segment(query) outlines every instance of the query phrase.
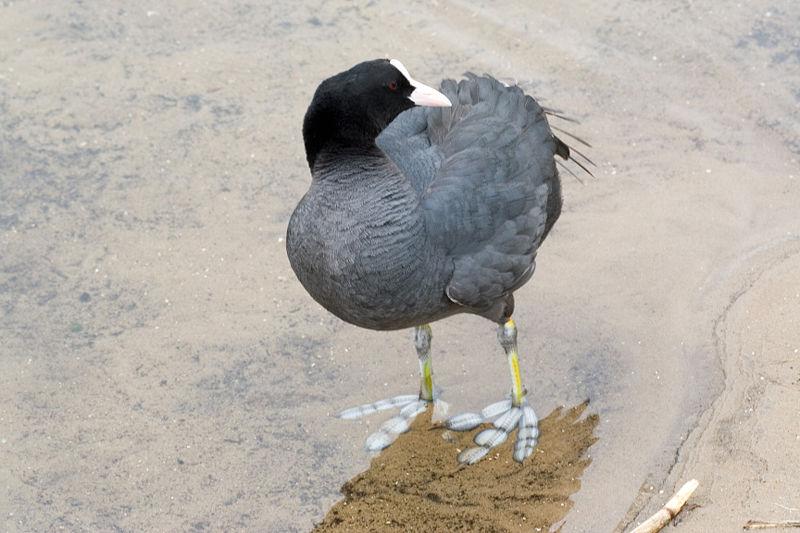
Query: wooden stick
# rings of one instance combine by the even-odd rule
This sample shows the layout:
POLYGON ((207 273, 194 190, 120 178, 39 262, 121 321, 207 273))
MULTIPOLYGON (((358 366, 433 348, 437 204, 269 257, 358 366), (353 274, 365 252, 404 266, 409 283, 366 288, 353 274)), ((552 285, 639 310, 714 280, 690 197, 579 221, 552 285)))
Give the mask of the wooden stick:
POLYGON ((655 533, 659 531, 669 523, 681 510, 691 495, 698 487, 699 483, 696 479, 692 479, 681 487, 675 495, 668 501, 664 507, 633 530, 630 533, 655 533))
POLYGON ((792 521, 770 522, 757 521, 753 520, 749 520, 743 527, 745 529, 762 529, 785 528, 800 528, 800 521, 792 521))

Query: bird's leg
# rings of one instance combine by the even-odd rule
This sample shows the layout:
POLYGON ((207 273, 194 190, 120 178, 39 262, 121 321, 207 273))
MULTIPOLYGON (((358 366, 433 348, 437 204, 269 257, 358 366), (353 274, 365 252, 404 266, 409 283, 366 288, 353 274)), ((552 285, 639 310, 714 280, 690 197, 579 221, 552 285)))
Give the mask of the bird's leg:
POLYGON ((411 423, 419 413, 424 411, 428 403, 444 404, 437 399, 433 386, 431 348, 432 331, 428 323, 414 328, 414 342, 419 359, 420 375, 420 387, 419 394, 402 395, 351 408, 341 412, 338 416, 344 419, 357 419, 379 411, 395 408, 400 408, 400 414, 391 418, 381 425, 380 429, 367 438, 365 446, 369 451, 378 451, 387 447, 401 434, 409 429, 411 423))
POLYGON ((432 360, 430 351, 432 336, 432 331, 430 325, 426 324, 415 327, 414 336, 414 341, 419 360, 420 372, 420 388, 419 399, 430 402, 434 399, 433 392, 432 367, 432 360))
POLYGON ((512 391, 511 396, 512 402, 512 406, 517 407, 521 406, 525 396, 526 392, 522 387, 517 346, 517 330, 516 325, 513 319, 509 318, 505 323, 499 326, 497 335, 499 342, 506 354, 511 375, 512 385, 512 391))
POLYGON ((494 403, 483 409, 480 413, 467 413, 455 416, 446 421, 447 428, 460 431, 471 430, 483 423, 492 422, 493 427, 482 431, 475 436, 475 442, 478 446, 463 451, 459 456, 459 462, 473 464, 488 454, 490 450, 504 442, 513 431, 518 430, 513 456, 516 461, 521 462, 531 454, 538 440, 538 420, 533 409, 527 402, 526 393, 521 380, 517 347, 517 329, 514 320, 509 317, 498 329, 498 340, 506 354, 511 375, 512 387, 510 399, 494 403))

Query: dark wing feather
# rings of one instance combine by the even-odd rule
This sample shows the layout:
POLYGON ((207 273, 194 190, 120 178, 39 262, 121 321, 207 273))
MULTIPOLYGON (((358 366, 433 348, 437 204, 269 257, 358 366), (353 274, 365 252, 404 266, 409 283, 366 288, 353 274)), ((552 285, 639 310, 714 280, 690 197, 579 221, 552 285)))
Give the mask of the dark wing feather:
POLYGON ((431 143, 428 130, 427 108, 415 107, 402 113, 383 130, 376 140, 376 144, 395 164, 400 170, 411 182, 420 197, 435 177, 443 159, 441 151, 436 144, 431 143))
POLYGON ((560 212, 561 205, 560 186, 553 156, 564 148, 553 136, 541 107, 517 87, 506 87, 493 78, 470 75, 457 84, 450 79, 442 83, 442 91, 453 101, 453 108, 427 109, 429 150, 441 158, 435 175, 423 193, 422 200, 429 237, 447 250, 454 263, 454 272, 446 290, 448 297, 459 304, 476 309, 486 309, 527 281, 533 272, 536 251, 560 212))

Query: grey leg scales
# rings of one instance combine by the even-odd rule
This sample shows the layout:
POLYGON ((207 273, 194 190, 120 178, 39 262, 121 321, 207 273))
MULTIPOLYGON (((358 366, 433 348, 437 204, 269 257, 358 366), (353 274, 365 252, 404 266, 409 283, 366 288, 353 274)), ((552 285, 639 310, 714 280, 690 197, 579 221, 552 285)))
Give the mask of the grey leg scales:
POLYGON ((338 416, 343 419, 353 420, 361 418, 376 412, 396 408, 400 409, 399 414, 384 422, 378 430, 367 438, 365 446, 368 451, 378 451, 387 447, 401 434, 408 430, 411 424, 417 415, 425 410, 428 404, 439 402, 434 393, 432 374, 431 348, 432 332, 429 325, 425 324, 414 328, 414 342, 419 359, 420 375, 420 390, 418 394, 400 395, 344 410, 338 416))
POLYGON ((483 458, 495 447, 505 442, 510 434, 516 429, 517 433, 513 454, 514 461, 521 462, 532 454, 539 438, 538 420, 532 407, 528 404, 525 391, 521 383, 517 345, 517 329, 514 320, 510 318, 498 328, 498 340, 507 356, 512 383, 510 398, 489 405, 479 413, 466 413, 449 418, 445 424, 449 429, 460 431, 468 431, 482 424, 491 422, 493 427, 484 430, 477 434, 474 441, 477 446, 465 450, 459 454, 459 461, 468 464, 474 464, 483 458))

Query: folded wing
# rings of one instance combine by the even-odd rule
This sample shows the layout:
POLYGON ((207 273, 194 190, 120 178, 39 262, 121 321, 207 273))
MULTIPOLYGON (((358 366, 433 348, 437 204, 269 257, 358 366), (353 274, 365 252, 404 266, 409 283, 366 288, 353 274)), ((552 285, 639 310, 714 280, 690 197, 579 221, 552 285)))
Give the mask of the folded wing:
POLYGON ((378 139, 381 147, 412 182, 419 195, 425 216, 427 233, 453 259, 453 275, 446 289, 447 296, 458 304, 478 310, 488 308, 527 281, 533 273, 536 251, 559 215, 561 207, 561 189, 554 158, 561 143, 553 135, 541 107, 518 87, 508 87, 493 78, 468 74, 463 81, 444 80, 441 90, 454 102, 451 108, 415 108, 400 115, 378 139))

